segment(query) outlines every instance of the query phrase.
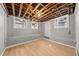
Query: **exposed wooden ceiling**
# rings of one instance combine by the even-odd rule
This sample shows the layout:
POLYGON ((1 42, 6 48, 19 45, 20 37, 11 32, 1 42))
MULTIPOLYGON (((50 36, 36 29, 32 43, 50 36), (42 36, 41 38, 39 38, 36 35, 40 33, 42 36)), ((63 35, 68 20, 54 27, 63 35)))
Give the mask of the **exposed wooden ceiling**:
POLYGON ((74 13, 75 5, 75 3, 6 3, 4 4, 8 12, 8 15, 13 15, 14 16, 23 18, 35 21, 42 22, 52 19, 62 16, 67 14, 71 14, 74 13))

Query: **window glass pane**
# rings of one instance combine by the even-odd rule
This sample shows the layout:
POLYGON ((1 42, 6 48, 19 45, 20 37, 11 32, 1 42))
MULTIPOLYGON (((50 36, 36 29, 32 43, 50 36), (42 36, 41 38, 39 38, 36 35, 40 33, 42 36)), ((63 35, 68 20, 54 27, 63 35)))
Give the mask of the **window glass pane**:
POLYGON ((31 28, 34 29, 38 29, 38 22, 31 22, 31 28))
POLYGON ((25 29, 27 26, 27 21, 25 19, 17 18, 15 16, 14 20, 13 27, 19 29, 25 29))

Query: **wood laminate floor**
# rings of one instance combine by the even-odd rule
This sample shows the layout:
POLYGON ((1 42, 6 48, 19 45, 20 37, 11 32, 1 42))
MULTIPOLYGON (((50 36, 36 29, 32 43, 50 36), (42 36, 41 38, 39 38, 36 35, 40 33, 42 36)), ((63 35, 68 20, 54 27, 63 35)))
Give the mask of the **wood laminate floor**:
POLYGON ((75 49, 70 47, 58 44, 57 43, 48 41, 49 40, 39 39, 41 40, 37 40, 30 43, 17 46, 11 48, 7 48, 5 52, 4 51, 4 56, 75 56, 76 55, 75 50, 75 49))

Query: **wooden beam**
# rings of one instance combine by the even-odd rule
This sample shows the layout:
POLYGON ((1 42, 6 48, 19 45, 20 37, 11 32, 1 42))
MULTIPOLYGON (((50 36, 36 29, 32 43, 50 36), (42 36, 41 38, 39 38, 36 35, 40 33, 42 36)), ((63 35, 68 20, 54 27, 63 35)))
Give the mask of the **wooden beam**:
POLYGON ((9 14, 9 12, 5 3, 3 3, 4 6, 6 10, 7 14, 9 14))
POLYGON ((32 18, 37 15, 37 14, 41 12, 45 9, 47 9, 45 8, 51 4, 49 3, 45 6, 33 16, 30 18, 32 18))
MULTIPOLYGON (((49 16, 54 15, 54 13, 58 13, 58 11, 64 10, 62 9, 57 11, 56 12, 52 13, 49 15, 45 17, 41 18, 41 19, 45 18, 46 20, 46 17, 51 17, 49 16)), ((75 6, 73 5, 69 8, 73 8, 75 6)), ((67 9, 69 7, 64 7, 64 9, 67 9)))
POLYGON ((20 17, 23 5, 23 3, 21 3, 20 6, 18 17, 20 17))
POLYGON ((13 2, 12 4, 13 16, 15 16, 15 7, 13 2))
MULTIPOLYGON (((48 9, 41 13, 41 15, 42 15, 50 10, 58 5, 59 4, 56 4, 54 5, 48 9)), ((39 18, 43 17, 44 16, 40 16, 39 18)))
POLYGON ((50 15, 47 16, 42 18, 42 19, 46 18, 45 19, 48 17, 49 18, 53 16, 54 15, 55 17, 55 14, 60 14, 58 13, 62 10, 68 9, 69 8, 64 8, 60 10, 50 14, 50 15))
MULTIPOLYGON (((41 19, 50 19, 50 18, 57 17, 58 14, 63 15, 59 13, 59 11, 53 13, 53 14, 51 13, 50 15, 47 16, 48 16, 41 19)), ((68 10, 68 8, 66 8, 61 10, 68 10)), ((62 11, 60 10, 60 11, 62 11)))
MULTIPOLYGON (((59 11, 55 12, 55 14, 53 15, 52 14, 48 15, 48 17, 42 19, 41 21, 45 19, 45 20, 49 20, 52 19, 53 17, 55 18, 58 17, 57 15, 60 14, 59 16, 65 15, 64 14, 69 14, 69 8, 67 7, 66 8, 60 10, 60 11, 64 10, 65 13, 63 14, 63 13, 61 14, 59 13, 59 11), (57 14, 56 16, 55 14, 57 14), (66 11, 68 11, 66 12, 66 11), (51 16, 51 17, 50 17, 51 16)), ((74 6, 74 5, 70 7, 70 9, 72 9, 74 6)), ((71 12, 73 11, 71 10, 71 12)))
POLYGON ((41 6, 43 6, 44 8, 44 6, 41 2, 41 6))
MULTIPOLYGON (((9 6, 7 6, 9 12, 11 8, 11 12, 12 12, 12 8, 9 6)), ((17 15, 18 15, 17 12, 19 13, 18 8, 17 10, 17 5, 15 10, 17 15)))
POLYGON ((40 17, 42 18, 51 13, 67 5, 71 5, 69 4, 63 4, 63 5, 57 8, 52 11, 49 12, 42 16, 40 17))
POLYGON ((35 13, 34 12, 41 4, 40 2, 34 9, 31 13, 35 13))
POLYGON ((66 4, 63 5, 57 8, 52 11, 50 11, 42 16, 41 17, 41 18, 55 11, 55 10, 59 10, 57 9, 64 7, 66 4))
MULTIPOLYGON (((26 10, 28 8, 23 7, 22 9, 26 10)), ((28 11, 27 13, 31 15, 28 11)), ((15 6, 20 7, 18 5, 15 6)), ((17 8, 16 10, 18 11, 17 8)), ((27 5, 27 4, 26 3, 26 5, 27 5)), ((9 8, 10 8, 10 7, 9 6, 9 8)))
POLYGON ((26 13, 27 13, 29 8, 32 4, 33 3, 30 3, 27 8, 23 16, 23 19, 25 17, 26 13))

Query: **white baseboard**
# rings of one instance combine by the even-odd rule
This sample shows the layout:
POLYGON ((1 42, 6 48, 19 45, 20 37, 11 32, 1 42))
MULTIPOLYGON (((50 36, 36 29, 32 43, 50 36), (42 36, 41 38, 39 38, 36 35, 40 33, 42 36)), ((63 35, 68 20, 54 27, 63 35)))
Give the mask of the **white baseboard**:
POLYGON ((30 43, 34 41, 42 39, 43 38, 38 38, 40 39, 36 39, 24 42, 16 44, 9 46, 5 47, 5 48, 1 54, 2 57, 4 53, 7 48, 15 47, 16 46, 24 44, 30 43))
POLYGON ((75 49, 76 51, 76 56, 79 56, 78 53, 77 48, 75 49))
POLYGON ((2 57, 6 49, 6 47, 5 47, 1 55, 2 57))
POLYGON ((58 44, 59 44, 72 48, 74 48, 76 52, 76 56, 79 56, 78 53, 77 48, 73 46, 62 43, 58 42, 57 41, 45 38, 42 39, 46 40, 57 43, 58 44))
POLYGON ((16 44, 9 46, 6 47, 3 51, 1 55, 2 57, 4 53, 7 48, 15 47, 16 46, 24 44, 30 43, 34 41, 36 41, 42 39, 46 40, 57 43, 58 44, 60 44, 66 46, 73 48, 75 48, 76 52, 76 56, 78 56, 78 53, 76 47, 75 47, 62 43, 52 40, 44 38, 38 38, 40 39, 36 39, 24 42, 16 44))
POLYGON ((49 41, 54 42, 58 44, 60 44, 66 46, 73 48, 76 48, 73 46, 62 43, 58 42, 57 41, 45 38, 42 38, 49 41))
POLYGON ((24 42, 15 44, 13 45, 8 46, 5 48, 9 48, 13 47, 24 44, 30 43, 37 40, 40 40, 41 38, 37 39, 36 39, 24 42))
POLYGON ((49 41, 54 42, 58 44, 59 44, 70 47, 75 49, 76 53, 76 56, 78 56, 78 52, 76 48, 77 47, 72 46, 62 43, 52 40, 46 38, 42 38, 49 41))

